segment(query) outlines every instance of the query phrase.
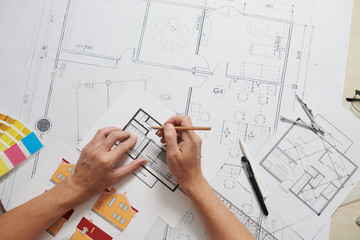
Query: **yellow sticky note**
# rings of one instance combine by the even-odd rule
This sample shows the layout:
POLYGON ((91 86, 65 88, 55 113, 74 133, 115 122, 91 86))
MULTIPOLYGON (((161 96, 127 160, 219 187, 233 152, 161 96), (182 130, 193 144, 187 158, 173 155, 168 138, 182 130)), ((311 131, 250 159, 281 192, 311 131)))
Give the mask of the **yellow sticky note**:
POLYGON ((1 176, 9 171, 9 169, 1 158, 0 156, 0 176, 1 176))
POLYGON ((9 144, 10 147, 16 144, 17 143, 13 141, 12 140, 9 144))

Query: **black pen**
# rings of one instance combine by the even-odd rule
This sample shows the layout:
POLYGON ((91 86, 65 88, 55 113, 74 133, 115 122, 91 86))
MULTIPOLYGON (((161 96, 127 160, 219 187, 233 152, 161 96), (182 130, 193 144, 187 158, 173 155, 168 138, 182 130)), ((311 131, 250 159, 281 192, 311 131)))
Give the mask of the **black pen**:
POLYGON ((241 159, 246 171, 248 177, 253 188, 255 192, 255 194, 258 200, 262 210, 264 214, 265 215, 267 216, 268 215, 268 211, 265 204, 264 200, 258 185, 255 179, 255 177, 250 163, 248 159, 244 156, 241 159))

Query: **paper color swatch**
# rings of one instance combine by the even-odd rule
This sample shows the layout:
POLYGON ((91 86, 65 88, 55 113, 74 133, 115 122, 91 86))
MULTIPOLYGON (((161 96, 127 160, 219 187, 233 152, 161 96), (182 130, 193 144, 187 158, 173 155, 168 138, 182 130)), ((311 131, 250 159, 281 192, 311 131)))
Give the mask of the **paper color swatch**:
POLYGON ((0 114, 0 177, 5 174, 38 151, 44 146, 42 144, 36 135, 27 128, 19 121, 8 116, 4 114, 0 114))

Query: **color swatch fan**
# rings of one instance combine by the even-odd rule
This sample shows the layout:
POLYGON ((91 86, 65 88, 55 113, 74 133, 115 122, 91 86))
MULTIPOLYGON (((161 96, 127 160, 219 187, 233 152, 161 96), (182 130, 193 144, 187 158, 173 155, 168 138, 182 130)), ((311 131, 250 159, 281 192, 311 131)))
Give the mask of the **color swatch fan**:
POLYGON ((19 121, 8 116, 0 113, 0 177, 28 158, 34 154, 44 146, 42 144, 36 135, 27 128, 19 121))

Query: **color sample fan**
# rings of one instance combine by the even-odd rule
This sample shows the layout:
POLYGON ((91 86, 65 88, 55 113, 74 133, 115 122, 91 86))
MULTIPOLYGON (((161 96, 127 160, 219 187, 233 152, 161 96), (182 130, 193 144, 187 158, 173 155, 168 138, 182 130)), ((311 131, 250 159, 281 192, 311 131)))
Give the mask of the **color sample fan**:
POLYGON ((43 147, 42 143, 40 141, 34 133, 24 126, 21 122, 6 115, 0 113, 0 177, 28 158, 34 154, 43 147))

